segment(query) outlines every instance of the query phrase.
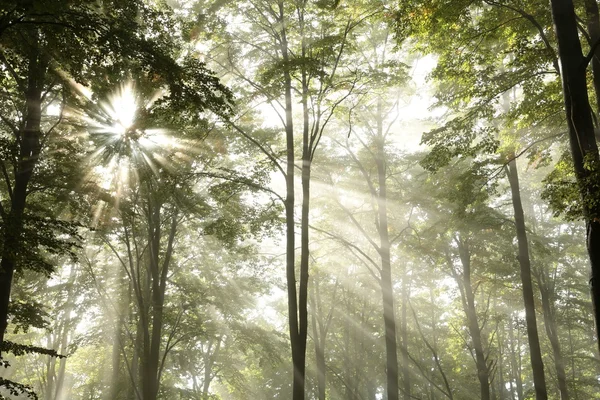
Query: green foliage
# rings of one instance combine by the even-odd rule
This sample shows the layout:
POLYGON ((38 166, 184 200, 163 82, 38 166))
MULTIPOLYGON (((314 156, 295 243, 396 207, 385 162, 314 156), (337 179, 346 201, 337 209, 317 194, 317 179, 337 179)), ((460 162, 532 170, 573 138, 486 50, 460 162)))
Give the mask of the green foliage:
POLYGON ((13 300, 9 306, 10 323, 14 326, 13 334, 17 334, 20 332, 27 333, 30 328, 44 329, 48 329, 50 325, 50 314, 44 310, 44 305, 38 301, 27 302, 20 300, 13 300))
POLYGON ((552 171, 544 180, 545 187, 541 194, 541 198, 548 202, 553 211, 555 217, 562 216, 571 221, 582 218, 583 206, 582 208, 581 197, 572 164, 570 153, 564 152, 552 171))
MULTIPOLYGON (((11 395, 18 396, 24 395, 34 400, 38 400, 39 399, 38 395, 34 392, 30 386, 26 385, 3 378, 0 378, 0 388, 6 388, 11 395)), ((4 396, 5 395, 0 394, 0 400, 9 400, 11 399, 4 396)))
POLYGON ((1 347, 2 352, 6 352, 14 354, 16 356, 21 356, 27 354, 41 354, 46 355, 51 357, 64 358, 67 356, 58 354, 55 350, 45 348, 37 346, 20 344, 9 341, 4 341, 1 347))

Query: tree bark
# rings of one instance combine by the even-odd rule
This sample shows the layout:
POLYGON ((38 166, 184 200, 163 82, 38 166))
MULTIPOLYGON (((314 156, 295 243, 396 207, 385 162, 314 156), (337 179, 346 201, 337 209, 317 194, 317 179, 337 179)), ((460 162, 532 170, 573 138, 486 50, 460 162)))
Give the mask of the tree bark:
POLYGON ((467 320, 468 328, 472 341, 475 354, 475 359, 478 379, 480 384, 480 396, 481 400, 490 400, 490 395, 489 372, 483 347, 483 342, 480 328, 478 322, 474 293, 471 278, 471 256, 468 241, 458 238, 457 242, 460 258, 463 268, 462 281, 458 280, 458 285, 463 287, 463 305, 467 320))
POLYGON ((403 393, 404 400, 411 400, 411 385, 408 348, 408 323, 407 312, 410 296, 410 277, 408 274, 408 267, 405 263, 404 274, 402 281, 402 298, 401 321, 401 337, 402 359, 403 393))
MULTIPOLYGON (((520 363, 517 362, 517 357, 515 349, 514 322, 512 318, 509 322, 509 331, 510 349, 511 371, 515 381, 516 382, 517 400, 523 400, 524 396, 523 391, 523 385, 521 375, 520 363)), ((516 347, 519 352, 520 347, 518 343, 516 347)))
POLYGON ((377 227, 380 241, 379 252, 381 260, 381 284, 383 307, 383 314, 385 334, 387 395, 388 400, 399 400, 399 392, 398 362, 397 353, 397 338, 391 267, 390 244, 388 227, 387 204, 387 182, 382 121, 382 106, 380 97, 377 104, 377 135, 375 139, 376 153, 376 161, 379 189, 377 195, 378 212, 377 227))
POLYGON ((12 282, 18 256, 19 249, 22 245, 23 216, 26 206, 27 190, 35 168, 38 162, 41 149, 41 122, 42 90, 47 70, 48 64, 39 47, 39 36, 37 28, 33 27, 30 31, 33 44, 30 51, 28 66, 28 76, 26 94, 26 111, 23 126, 19 133, 19 139, 20 149, 18 157, 11 200, 11 207, 3 223, 3 233, 4 239, 2 257, 0 264, 0 347, 3 342, 8 322, 8 312, 12 282))
POLYGON ((520 268, 520 272, 522 287, 522 292, 525 310, 527 332, 536 398, 539 400, 546 400, 548 397, 547 393, 544 369, 537 326, 531 269, 528 240, 526 230, 523 207, 521 199, 519 181, 515 156, 512 152, 508 166, 507 173, 511 189, 511 193, 514 215, 518 248, 518 257, 520 268))
POLYGON ((587 90, 586 69, 589 59, 583 56, 581 45, 578 34, 576 17, 572 0, 550 0, 551 9, 558 45, 565 110, 574 169, 582 199, 583 212, 586 224, 587 240, 587 249, 591 265, 591 274, 590 281, 593 310, 596 328, 597 346, 600 346, 598 336, 600 330, 600 202, 597 183, 599 167, 599 157, 587 90))
POLYGON ((538 284, 541 293, 544 321, 545 329, 553 351, 555 369, 556 369, 558 385, 561 400, 568 400, 569 396, 564 359, 561 350, 558 334, 554 308, 551 299, 551 293, 552 289, 548 286, 546 273, 543 269, 538 276, 538 284))
POLYGON ((299 304, 296 284, 295 257, 295 221, 294 217, 295 199, 295 186, 294 182, 295 172, 294 139, 292 84, 288 44, 285 24, 284 7, 283 1, 278 1, 279 12, 278 21, 281 25, 280 36, 280 45, 283 63, 283 73, 285 104, 286 169, 286 194, 285 203, 286 225, 286 277, 288 301, 288 319, 293 368, 293 379, 292 396, 293 400, 304 400, 306 343, 306 339, 302 337, 299 319, 299 304))
POLYGON ((162 203, 156 203, 149 197, 148 204, 148 247, 149 251, 148 270, 150 281, 149 287, 151 307, 151 326, 144 326, 144 350, 142 364, 142 392, 143 400, 157 400, 160 381, 160 363, 163 323, 164 305, 167 279, 178 222, 177 212, 171 218, 170 230, 167 235, 167 242, 164 255, 160 258, 162 233, 161 224, 161 217, 162 203))

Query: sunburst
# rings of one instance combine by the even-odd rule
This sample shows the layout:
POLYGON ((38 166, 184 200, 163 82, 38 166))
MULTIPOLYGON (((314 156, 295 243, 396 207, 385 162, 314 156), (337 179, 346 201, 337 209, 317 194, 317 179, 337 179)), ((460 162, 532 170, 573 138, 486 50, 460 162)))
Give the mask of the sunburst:
MULTIPOLYGON (((88 173, 84 179, 87 183, 91 181, 104 194, 103 199, 108 194, 117 206, 127 189, 138 186, 140 180, 140 170, 157 176, 163 171, 173 171, 176 167, 173 163, 174 158, 184 159, 179 154, 185 154, 189 145, 176 138, 169 129, 148 126, 147 116, 151 112, 153 104, 163 95, 159 91, 147 99, 137 90, 132 82, 126 82, 118 87, 104 99, 96 102, 92 100, 93 96, 82 93, 88 100, 88 107, 81 117, 85 123, 93 150, 88 158, 88 173)), ((94 225, 98 222, 105 204, 98 203, 94 214, 94 225)))

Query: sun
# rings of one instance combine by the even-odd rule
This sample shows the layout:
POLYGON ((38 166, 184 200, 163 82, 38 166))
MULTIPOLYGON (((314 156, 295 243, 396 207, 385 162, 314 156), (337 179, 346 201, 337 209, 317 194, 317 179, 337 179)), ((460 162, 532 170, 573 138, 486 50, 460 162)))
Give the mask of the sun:
MULTIPOLYGON (((150 122, 149 117, 154 103, 161 97, 161 93, 154 93, 149 99, 136 90, 134 82, 125 82, 117 87, 103 99, 96 101, 91 93, 87 97, 87 105, 81 117, 89 137, 90 152, 86 164, 87 173, 84 178, 85 185, 91 183, 102 195, 105 200, 108 195, 116 207, 119 201, 151 174, 157 177, 166 172, 176 170, 177 154, 189 153, 191 145, 180 140, 168 129, 154 126, 157 122, 150 122)), ((94 213, 94 223, 99 216, 94 213)))

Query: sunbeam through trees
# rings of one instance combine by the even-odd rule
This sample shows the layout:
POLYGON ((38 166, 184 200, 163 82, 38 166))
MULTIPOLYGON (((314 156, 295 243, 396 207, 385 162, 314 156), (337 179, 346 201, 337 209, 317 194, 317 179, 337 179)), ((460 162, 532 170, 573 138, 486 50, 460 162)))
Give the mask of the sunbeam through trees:
POLYGON ((239 0, 1 0, 0 17, 0 399, 87 400, 453 400, 600 399, 600 155, 600 14, 597 0, 397 0, 239 0))

